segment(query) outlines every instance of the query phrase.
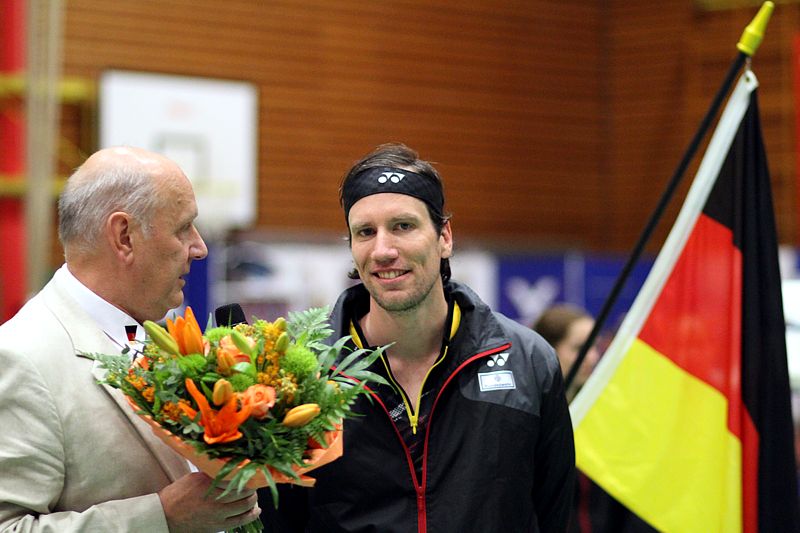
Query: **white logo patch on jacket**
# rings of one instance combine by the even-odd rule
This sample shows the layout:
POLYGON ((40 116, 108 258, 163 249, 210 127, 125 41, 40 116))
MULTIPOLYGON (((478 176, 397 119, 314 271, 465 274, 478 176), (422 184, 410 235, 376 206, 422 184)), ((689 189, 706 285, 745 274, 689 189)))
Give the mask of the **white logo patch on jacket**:
POLYGON ((516 387, 513 372, 509 370, 501 370, 492 372, 478 373, 479 388, 483 392, 498 390, 516 389, 516 387))

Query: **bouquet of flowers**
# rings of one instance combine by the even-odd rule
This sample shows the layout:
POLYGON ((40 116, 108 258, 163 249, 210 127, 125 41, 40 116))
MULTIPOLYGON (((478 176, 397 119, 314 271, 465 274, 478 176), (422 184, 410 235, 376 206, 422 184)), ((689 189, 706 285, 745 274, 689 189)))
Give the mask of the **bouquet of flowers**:
MULTIPOLYGON (((355 415, 350 408, 358 394, 365 394, 367 381, 383 381, 380 377, 366 370, 383 350, 357 350, 340 357, 349 337, 343 337, 331 345, 323 343, 333 332, 328 325, 328 310, 324 307, 311 309, 269 322, 257 319, 251 324, 239 324, 232 327, 212 327, 210 322, 203 335, 191 309, 187 307, 185 316, 166 320, 167 329, 149 320, 143 324, 148 336, 141 355, 132 362, 129 355, 92 355, 107 371, 105 383, 122 391, 140 416, 150 423, 156 435, 214 479, 214 484, 228 480, 226 491, 269 486, 276 506, 278 502, 276 483, 286 482, 310 486, 315 482, 304 473, 338 458, 342 452, 341 424, 344 418, 355 415)), ((259 522, 245 526, 248 531, 261 531, 259 522)))

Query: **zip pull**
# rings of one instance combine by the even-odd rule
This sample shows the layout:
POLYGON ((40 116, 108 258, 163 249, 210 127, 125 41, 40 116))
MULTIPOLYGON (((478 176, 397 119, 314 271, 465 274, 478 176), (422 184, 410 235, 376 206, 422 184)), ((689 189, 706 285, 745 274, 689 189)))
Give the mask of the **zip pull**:
POLYGON ((412 434, 416 435, 417 431, 418 421, 419 416, 417 411, 417 413, 411 414, 409 412, 409 420, 412 431, 412 434))

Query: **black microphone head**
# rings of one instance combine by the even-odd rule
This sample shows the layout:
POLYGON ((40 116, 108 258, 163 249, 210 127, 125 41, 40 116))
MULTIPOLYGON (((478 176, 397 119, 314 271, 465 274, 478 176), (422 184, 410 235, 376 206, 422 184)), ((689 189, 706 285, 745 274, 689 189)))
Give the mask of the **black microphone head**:
POLYGON ((233 304, 228 304, 218 307, 215 311, 215 319, 218 326, 225 326, 230 327, 242 323, 247 324, 247 320, 244 314, 242 307, 237 303, 231 303, 233 304))

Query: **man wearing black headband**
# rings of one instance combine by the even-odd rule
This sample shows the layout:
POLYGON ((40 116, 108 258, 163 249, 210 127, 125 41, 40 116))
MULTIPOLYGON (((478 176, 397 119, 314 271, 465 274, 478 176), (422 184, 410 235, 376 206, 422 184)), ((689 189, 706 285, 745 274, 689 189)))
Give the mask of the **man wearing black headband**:
POLYGON ((267 527, 275 531, 476 532, 553 532, 566 530, 575 480, 573 436, 559 365, 552 348, 536 333, 491 310, 467 286, 450 280, 449 258, 453 250, 452 229, 444 205, 443 183, 436 170, 407 146, 383 145, 357 163, 344 178, 340 197, 344 210, 355 268, 351 275, 362 282, 341 294, 331 318, 336 337, 352 335, 352 348, 391 345, 372 369, 383 376, 388 384, 374 386, 375 396, 359 400, 356 410, 364 416, 345 421, 343 457, 313 472, 317 482, 313 489, 282 487, 277 513, 268 500, 262 503, 267 527))

